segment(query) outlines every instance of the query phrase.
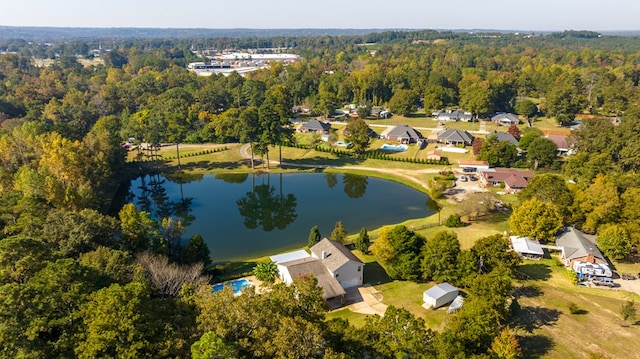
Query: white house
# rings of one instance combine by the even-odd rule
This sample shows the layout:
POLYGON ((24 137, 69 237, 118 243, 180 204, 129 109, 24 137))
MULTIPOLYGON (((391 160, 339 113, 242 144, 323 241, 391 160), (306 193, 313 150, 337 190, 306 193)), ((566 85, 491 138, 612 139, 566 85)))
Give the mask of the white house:
POLYGON ((325 238, 311 248, 311 254, 303 250, 279 254, 269 257, 277 265, 279 278, 288 285, 292 283, 295 278, 305 275, 313 275, 318 281, 318 286, 323 289, 323 298, 327 300, 333 298, 340 298, 342 302, 346 293, 345 289, 362 285, 363 281, 363 269, 364 265, 350 250, 340 243, 325 238))
POLYGON ((363 270, 364 264, 347 248, 341 243, 325 238, 311 248, 311 256, 320 259, 329 271, 344 289, 363 285, 363 270))
POLYGON ((424 291, 423 294, 424 308, 437 308, 448 304, 455 300, 458 295, 458 289, 446 282, 444 282, 424 291))

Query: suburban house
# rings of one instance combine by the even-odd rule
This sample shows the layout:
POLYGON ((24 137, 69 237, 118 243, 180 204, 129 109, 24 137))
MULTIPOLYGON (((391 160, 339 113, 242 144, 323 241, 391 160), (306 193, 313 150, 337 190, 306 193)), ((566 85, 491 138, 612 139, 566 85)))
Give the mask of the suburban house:
POLYGON ((505 189, 508 193, 515 193, 526 187, 531 179, 535 175, 530 171, 513 169, 511 168, 494 168, 480 171, 480 180, 483 185, 499 186, 503 184, 505 189))
POLYGON ((446 122, 452 122, 461 121, 468 122, 473 120, 473 116, 471 112, 460 110, 447 110, 440 112, 433 112, 432 114, 433 120, 436 120, 446 122))
POLYGON ((505 125, 509 126, 513 124, 517 124, 516 125, 520 123, 518 116, 512 113, 501 113, 496 115, 491 118, 491 121, 497 124, 505 125))
POLYGON ((451 145, 471 145, 473 141, 473 136, 469 132, 465 130, 449 129, 445 129, 441 131, 437 135, 438 142, 451 145))
POLYGON ((479 172, 484 170, 488 170, 490 167, 488 161, 466 160, 458 160, 458 164, 460 168, 462 168, 464 172, 479 172))
POLYGON ((331 124, 327 122, 323 122, 316 119, 304 123, 299 127, 297 129, 298 132, 305 133, 313 133, 328 134, 331 127, 331 124))
POLYGON ((546 139, 547 138, 556 144, 558 153, 558 155, 569 155, 573 153, 573 145, 575 144, 569 142, 568 138, 569 136, 565 134, 556 134, 550 133, 546 135, 546 139))
POLYGON ((516 146, 518 146, 519 141, 512 135, 510 133, 495 131, 487 137, 494 136, 500 142, 508 142, 516 146))
POLYGON ((339 242, 325 238, 311 248, 311 256, 320 260, 337 281, 338 281, 344 289, 363 285, 363 268, 364 264, 349 249, 339 242))
POLYGON ((339 298, 342 304, 344 300, 345 289, 362 285, 364 265, 350 250, 340 243, 325 238, 311 248, 311 254, 303 250, 294 251, 271 256, 270 259, 277 265, 279 278, 288 285, 292 283, 295 278, 305 275, 313 275, 318 281, 318 286, 323 289, 323 299, 328 300, 334 298, 339 298))
POLYGON ((448 304, 454 301, 458 295, 458 289, 447 282, 443 282, 423 292, 423 300, 424 302, 423 307, 428 308, 438 308, 448 304))
POLYGON ((387 140, 392 141, 397 141, 401 143, 414 143, 423 138, 422 134, 410 126, 401 124, 396 126, 387 128, 381 133, 380 137, 387 140))
POLYGON ((527 237, 514 236, 510 236, 511 248, 523 258, 530 259, 540 259, 544 256, 544 252, 540 244, 537 240, 533 240, 527 237))
POLYGON ((560 249, 566 266, 578 273, 580 279, 587 278, 594 276, 611 277, 612 273, 607 261, 596 245, 595 240, 595 236, 587 234, 578 230, 573 227, 568 227, 556 237, 556 244, 560 249))

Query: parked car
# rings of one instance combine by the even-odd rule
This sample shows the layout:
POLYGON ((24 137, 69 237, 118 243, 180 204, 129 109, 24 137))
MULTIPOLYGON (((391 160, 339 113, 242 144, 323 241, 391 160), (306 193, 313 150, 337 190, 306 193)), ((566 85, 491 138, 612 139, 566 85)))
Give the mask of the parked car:
POLYGON ((472 181, 477 181, 478 179, 476 176, 472 175, 468 177, 470 178, 469 179, 472 181))
POLYGON ((604 286, 613 287, 616 285, 615 284, 611 278, 605 277, 596 277, 592 279, 592 283, 597 286, 604 286))
POLYGON ((467 177, 463 175, 459 177, 459 180, 462 182, 467 182, 467 177))
POLYGON ((635 280, 636 278, 633 274, 625 273, 621 273, 620 275, 621 279, 626 280, 635 280))

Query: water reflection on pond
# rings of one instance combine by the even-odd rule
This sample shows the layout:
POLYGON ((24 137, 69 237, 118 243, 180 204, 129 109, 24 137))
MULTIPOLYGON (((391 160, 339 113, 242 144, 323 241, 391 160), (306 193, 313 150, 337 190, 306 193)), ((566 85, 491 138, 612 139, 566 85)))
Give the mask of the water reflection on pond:
POLYGON ((260 175, 240 174, 197 175, 183 176, 179 178, 166 178, 160 175, 152 175, 139 178, 132 182, 130 200, 142 210, 150 212, 155 218, 172 217, 182 222, 186 228, 185 239, 194 234, 201 234, 210 248, 212 261, 220 261, 255 257, 304 246, 312 226, 317 225, 322 235, 328 236, 337 221, 342 221, 349 233, 355 233, 361 228, 373 229, 384 225, 429 215, 435 211, 427 207, 428 196, 411 188, 394 182, 357 175, 302 173, 298 174, 264 174, 260 175))

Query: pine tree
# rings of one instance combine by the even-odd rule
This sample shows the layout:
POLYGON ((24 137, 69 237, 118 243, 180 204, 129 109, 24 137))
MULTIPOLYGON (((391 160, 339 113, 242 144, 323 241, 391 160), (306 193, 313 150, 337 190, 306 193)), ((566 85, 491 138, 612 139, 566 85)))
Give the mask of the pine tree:
POLYGON ((368 233, 365 227, 362 227, 357 238, 355 244, 356 249, 357 249, 363 253, 367 254, 369 251, 369 247, 371 243, 370 240, 368 233))
POLYGON ((318 243, 322 238, 317 225, 314 225, 311 229, 308 238, 308 247, 311 247, 318 243))
POLYGON ((347 233, 341 221, 338 221, 335 226, 334 229, 331 234, 331 239, 333 240, 344 244, 346 237, 347 233))

